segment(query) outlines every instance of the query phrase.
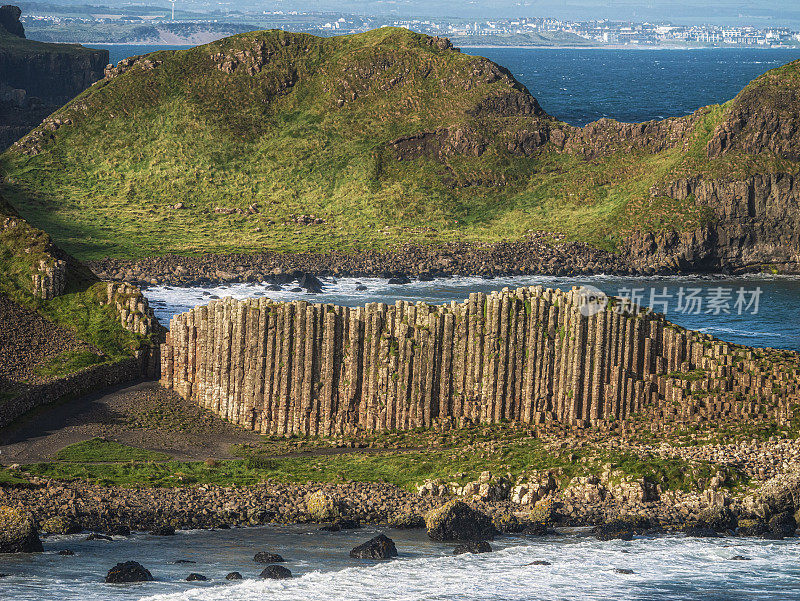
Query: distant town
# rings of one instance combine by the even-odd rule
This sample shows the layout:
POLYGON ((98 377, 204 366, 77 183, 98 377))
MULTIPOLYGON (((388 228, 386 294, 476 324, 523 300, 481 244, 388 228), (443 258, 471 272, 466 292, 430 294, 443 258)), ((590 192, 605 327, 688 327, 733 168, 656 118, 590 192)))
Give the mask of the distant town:
POLYGON ((106 7, 38 5, 24 15, 23 22, 31 38, 49 42, 142 43, 197 43, 256 29, 277 28, 323 35, 337 35, 360 32, 385 26, 405 27, 423 33, 451 38, 458 45, 472 45, 578 47, 601 46, 630 48, 643 47, 748 47, 759 48, 800 46, 800 33, 784 27, 759 28, 754 26, 680 25, 665 23, 644 23, 603 20, 589 21, 567 21, 550 18, 524 17, 509 19, 466 21, 454 19, 399 18, 316 12, 219 10, 199 12, 156 7, 136 6, 114 9, 106 7))

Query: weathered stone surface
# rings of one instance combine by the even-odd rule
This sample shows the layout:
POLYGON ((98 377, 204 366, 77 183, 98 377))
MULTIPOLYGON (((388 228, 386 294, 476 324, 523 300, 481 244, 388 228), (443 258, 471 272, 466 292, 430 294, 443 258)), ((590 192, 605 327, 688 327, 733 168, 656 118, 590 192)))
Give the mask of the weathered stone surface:
POLYGON ((311 495, 306 502, 307 512, 317 521, 322 522, 335 519, 339 516, 341 511, 339 501, 323 491, 319 490, 311 495))

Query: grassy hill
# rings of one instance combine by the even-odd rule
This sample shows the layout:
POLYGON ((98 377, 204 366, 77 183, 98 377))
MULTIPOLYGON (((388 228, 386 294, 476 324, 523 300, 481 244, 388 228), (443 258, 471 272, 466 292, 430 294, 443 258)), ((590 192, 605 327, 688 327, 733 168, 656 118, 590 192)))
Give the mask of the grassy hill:
MULTIPOLYGON (((172 253, 340 250, 387 248, 409 242, 431 244, 457 240, 488 242, 522 238, 531 230, 548 230, 613 250, 633 230, 692 229, 716 217, 691 197, 679 201, 652 191, 683 177, 732 177, 767 172, 798 173, 798 162, 779 145, 763 152, 732 144, 710 158, 708 147, 740 107, 737 101, 703 109, 691 116, 635 127, 606 120, 579 130, 550 117, 510 73, 486 59, 457 52, 445 41, 390 27, 357 35, 329 38, 275 31, 246 33, 188 50, 158 52, 117 69, 117 74, 94 85, 0 158, 6 196, 23 216, 79 259, 132 258, 172 253)), ((797 78, 800 62, 784 67, 774 87, 797 78)))

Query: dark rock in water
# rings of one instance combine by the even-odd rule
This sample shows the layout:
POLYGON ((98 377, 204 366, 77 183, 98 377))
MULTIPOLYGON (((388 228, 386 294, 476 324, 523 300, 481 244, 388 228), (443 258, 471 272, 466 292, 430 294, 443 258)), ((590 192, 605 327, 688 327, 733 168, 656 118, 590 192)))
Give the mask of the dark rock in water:
POLYGON ((543 566, 547 566, 552 565, 551 562, 544 560, 536 560, 532 562, 531 562, 525 565, 531 566, 532 565, 543 566))
POLYGON ((325 287, 318 278, 310 274, 303 274, 297 278, 298 286, 306 290, 310 293, 321 293, 325 287))
POLYGON ((462 501, 450 501, 441 507, 430 511, 425 518, 428 535, 434 540, 441 541, 468 541, 489 538, 496 534, 496 530, 490 518, 485 514, 472 508, 462 501))
POLYGON ((129 583, 150 581, 154 580, 151 573, 139 563, 135 561, 127 561, 129 562, 119 563, 108 571, 105 581, 107 583, 129 583))
POLYGON ((44 551, 36 526, 30 516, 15 508, 5 506, 0 508, 0 553, 27 553, 44 551))
POLYGON ((92 533, 87 536, 86 541, 92 541, 96 540, 105 541, 113 541, 112 537, 108 535, 97 533, 92 533))
POLYGON ((202 294, 202 296, 210 296, 210 292, 207 291, 203 291, 202 294))
POLYGON ((775 538, 793 537, 798 526, 792 513, 788 512, 782 512, 771 517, 768 522, 769 533, 775 538))
POLYGON ((435 279, 434 278, 431 274, 427 273, 421 273, 418 277, 417 279, 422 282, 427 282, 432 281, 435 279))
POLYGON ((458 555, 466 553, 478 554, 483 553, 492 552, 492 548, 488 542, 484 541, 470 541, 463 544, 457 545, 453 551, 453 555, 458 555))
POLYGON ((343 530, 351 530, 360 528, 360 524, 357 520, 345 518, 340 518, 324 525, 319 529, 323 531, 336 532, 343 530))
POLYGON ((355 290, 358 291, 366 291, 367 289, 368 288, 364 285, 359 283, 356 287, 355 290))
POLYGON ((257 552, 254 557, 254 561, 258 563, 269 564, 276 563, 280 563, 285 561, 281 555, 267 552, 257 552))
POLYGON ((732 557, 731 556, 730 560, 735 561, 748 561, 751 559, 750 558, 742 556, 743 555, 736 555, 732 557))
POLYGON ((265 290, 270 291, 280 291, 283 289, 280 285, 273 283, 274 284, 270 284, 265 287, 265 290))
POLYGON ((234 571, 227 574, 225 578, 227 580, 242 580, 242 575, 238 572, 234 571))
POLYGON ((216 299, 214 300, 221 298, 217 295, 213 295, 213 294, 208 297, 211 299, 216 299))
POLYGON ((379 535, 360 545, 352 549, 349 554, 351 558, 368 559, 386 559, 397 556, 396 546, 392 540, 383 534, 379 535))
POLYGON ((404 275, 399 275, 401 276, 397 276, 390 278, 387 282, 387 284, 392 285, 406 285, 411 283, 411 281, 408 277, 404 275))
POLYGON ((291 578, 292 574, 290 570, 282 566, 278 565, 269 565, 260 573, 260 577, 266 579, 274 579, 278 580, 291 578))
POLYGON ((300 287, 294 287, 289 290, 292 292, 303 292, 303 289, 300 287))
POLYGON ((163 525, 156 528, 150 531, 150 535, 161 536, 170 536, 175 535, 175 528, 171 526, 167 525, 163 525))
POLYGON ((129 527, 125 525, 117 525, 110 529, 109 532, 110 534, 120 536, 130 536, 131 532, 129 527))
POLYGON ((196 561, 192 560, 180 559, 173 561, 174 564, 196 564, 196 561))
POLYGON ((719 535, 714 529, 707 526, 697 525, 686 527, 684 530, 685 535, 689 537, 705 538, 709 538, 718 537, 719 535))
POLYGON ((196 573, 192 573, 187 576, 186 581, 207 581, 208 579, 207 577, 201 574, 196 573))
POLYGON ((624 574, 629 575, 634 573, 635 572, 631 569, 623 568, 616 568, 615 567, 614 572, 620 574, 624 574))
POLYGON ((58 550, 58 555, 65 556, 74 556, 75 554, 73 550, 68 549, 58 550))

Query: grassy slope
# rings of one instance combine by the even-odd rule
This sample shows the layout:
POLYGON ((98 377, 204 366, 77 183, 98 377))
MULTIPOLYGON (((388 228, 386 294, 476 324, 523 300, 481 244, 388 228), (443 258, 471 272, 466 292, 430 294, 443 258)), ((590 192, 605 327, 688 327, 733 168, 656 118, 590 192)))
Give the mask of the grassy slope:
MULTIPOLYGON (((34 368, 37 374, 48 379, 54 379, 72 374, 99 363, 114 362, 130 357, 144 342, 143 338, 124 329, 113 307, 99 303, 106 294, 106 284, 98 282, 86 268, 75 262, 69 266, 67 288, 64 294, 48 302, 34 297, 31 291, 31 275, 41 259, 50 261, 53 250, 48 235, 21 220, 7 203, 0 196, 0 294, 6 295, 20 305, 36 310, 47 319, 59 327, 73 331, 78 338, 89 344, 101 353, 65 351, 59 355, 42 361, 34 368), (1 227, 8 218, 20 223, 17 227, 1 227)), ((28 383, 11 381, 0 377, 0 404, 7 402, 25 390, 28 383)), ((4 334, 0 323, 0 338, 4 334)))
POLYGON ((622 153, 591 161, 549 150, 534 157, 513 157, 506 149, 508 135, 532 123, 532 117, 474 117, 469 112, 483 99, 509 90, 508 81, 489 81, 473 72, 483 60, 426 45, 424 36, 388 27, 361 35, 326 39, 280 32, 251 32, 188 50, 153 54, 164 64, 153 70, 133 70, 88 91, 61 111, 76 123, 61 128, 43 153, 31 158, 11 151, 1 157, 8 198, 29 221, 49 232, 62 247, 82 259, 110 256, 130 258, 171 253, 339 250, 388 247, 406 242, 435 244, 454 240, 495 241, 520 238, 530 229, 555 231, 611 249, 631 229, 691 228, 710 217, 692 202, 650 198, 650 187, 682 175, 741 173, 762 170, 797 170, 770 157, 740 161, 731 154, 710 163, 705 157, 704 146, 730 105, 711 107, 699 115, 689 151, 669 150, 658 154, 622 153), (482 157, 458 155, 441 162, 426 157, 398 162, 385 145, 398 137, 448 126, 468 126, 492 141, 482 157), (263 71, 253 76, 241 69, 230 75, 214 67, 213 54, 250 49, 261 40, 274 52, 263 71), (328 220, 326 224, 304 227, 284 222, 294 213, 315 214, 328 220), (221 215, 213 207, 245 208, 253 202, 261 207, 260 215, 221 215), (298 83, 276 94, 294 68, 298 83), (173 210, 174 203, 183 202, 188 208, 173 210))

